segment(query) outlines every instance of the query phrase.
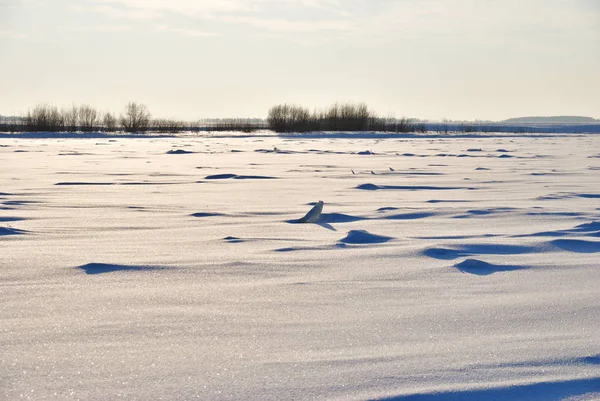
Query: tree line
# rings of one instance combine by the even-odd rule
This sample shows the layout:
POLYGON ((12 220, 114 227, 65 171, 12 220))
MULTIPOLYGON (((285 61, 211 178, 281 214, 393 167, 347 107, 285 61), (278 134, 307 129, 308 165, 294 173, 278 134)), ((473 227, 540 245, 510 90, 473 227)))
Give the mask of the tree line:
POLYGON ((256 118, 225 118, 200 120, 192 123, 179 120, 163 118, 153 118, 147 107, 143 104, 135 102, 129 102, 125 107, 122 113, 118 115, 108 112, 101 112, 89 105, 74 105, 68 108, 60 108, 47 104, 40 104, 28 110, 24 116, 0 117, 0 131, 17 132, 114 132, 141 133, 150 132, 172 134, 187 131, 238 131, 249 132, 268 129, 264 119, 256 118))
POLYGON ((326 109, 311 111, 307 108, 291 104, 282 104, 274 106, 269 110, 267 120, 269 129, 278 132, 338 131, 374 131, 397 132, 425 132, 425 126, 412 119, 402 118, 384 118, 371 111, 365 103, 336 103, 326 109))
POLYGON ((39 104, 28 111, 24 117, 12 117, 3 121, 2 128, 11 131, 46 132, 108 132, 121 131, 129 133, 143 133, 151 130, 162 133, 172 133, 181 132, 189 129, 188 125, 181 121, 170 119, 153 119, 146 105, 135 102, 129 102, 121 114, 117 115, 110 112, 101 112, 88 104, 78 105, 60 109, 55 106, 47 104, 39 104))
POLYGON ((363 103, 336 103, 326 109, 311 111, 307 108, 291 104, 282 104, 274 106, 268 111, 267 119, 246 119, 238 118, 201 120, 194 124, 172 119, 154 119, 145 104, 130 101, 125 107, 121 114, 117 115, 110 112, 100 112, 89 104, 77 105, 62 109, 48 104, 39 104, 28 111, 24 117, 13 117, 9 120, 0 121, 0 130, 39 132, 111 132, 120 131, 130 133, 156 132, 161 133, 176 133, 186 131, 235 131, 250 132, 267 129, 280 133, 318 131, 374 131, 397 132, 425 132, 425 126, 413 119, 381 117, 372 111, 363 103))

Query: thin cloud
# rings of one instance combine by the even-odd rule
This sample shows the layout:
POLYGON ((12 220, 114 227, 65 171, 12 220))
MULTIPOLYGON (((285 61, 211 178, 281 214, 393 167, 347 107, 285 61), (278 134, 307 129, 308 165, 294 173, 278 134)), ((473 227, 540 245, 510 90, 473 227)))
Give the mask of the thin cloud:
POLYGON ((103 15, 112 19, 116 19, 140 21, 157 19, 161 17, 161 13, 155 10, 140 8, 121 8, 110 5, 102 4, 98 4, 85 7, 83 6, 78 6, 79 9, 103 15))
POLYGON ((348 15, 341 0, 221 0, 217 1, 213 0, 87 0, 89 7, 101 7, 96 9, 100 11, 104 10, 112 13, 116 11, 126 14, 133 12, 142 12, 148 15, 159 16, 165 13, 170 13, 196 17, 226 15, 253 14, 270 14, 274 9, 303 10, 319 10, 340 15, 348 15))
POLYGON ((68 28, 72 31, 81 32, 119 32, 130 31, 134 29, 130 26, 124 25, 99 25, 95 26, 79 26, 68 28))
POLYGON ((0 30, 0 38, 11 39, 27 39, 29 36, 26 34, 17 32, 10 30, 0 30))
POLYGON ((35 2, 32 0, 0 0, 0 8, 15 8, 20 5, 23 4, 31 4, 35 2))
POLYGON ((248 12, 254 10, 253 2, 238 0, 221 0, 217 1, 211 0, 87 0, 94 7, 103 7, 118 12, 112 15, 117 16, 121 12, 121 16, 134 15, 138 12, 148 16, 157 17, 169 13, 191 16, 198 16, 210 14, 220 14, 227 13, 248 12))
POLYGON ((332 20, 317 21, 309 20, 295 20, 268 18, 246 17, 221 17, 221 21, 232 23, 240 23, 268 30, 274 32, 305 33, 313 33, 323 31, 348 32, 359 32, 359 27, 350 21, 332 20))
MULTIPOLYGON (((355 0, 130 0, 88 0, 87 6, 90 11, 101 13, 115 19, 148 20, 161 20, 165 22, 173 15, 223 24, 252 27, 266 32, 306 34, 324 32, 335 32, 367 38, 388 37, 393 41, 393 35, 397 38, 434 37, 440 35, 447 35, 463 38, 468 41, 479 41, 483 35, 526 34, 533 32, 544 36, 544 32, 565 33, 576 31, 583 35, 594 28, 599 13, 590 16, 590 7, 584 6, 584 0, 566 2, 562 0, 490 0, 483 2, 479 0, 378 0, 365 1, 355 0)), ((215 36, 210 34, 181 29, 179 33, 191 36, 215 36)))
POLYGON ((184 36, 191 37, 211 37, 220 36, 220 34, 218 33, 199 30, 186 29, 180 28, 174 28, 162 25, 158 29, 162 31, 175 33, 180 34, 184 36))

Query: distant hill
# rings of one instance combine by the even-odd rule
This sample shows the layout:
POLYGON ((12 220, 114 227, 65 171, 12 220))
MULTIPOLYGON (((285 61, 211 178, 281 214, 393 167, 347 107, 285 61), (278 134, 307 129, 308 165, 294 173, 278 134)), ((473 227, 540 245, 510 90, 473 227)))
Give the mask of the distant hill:
POLYGON ((600 120, 595 119, 590 117, 570 116, 553 116, 549 117, 528 117, 512 118, 500 122, 510 124, 587 124, 600 123, 600 120))

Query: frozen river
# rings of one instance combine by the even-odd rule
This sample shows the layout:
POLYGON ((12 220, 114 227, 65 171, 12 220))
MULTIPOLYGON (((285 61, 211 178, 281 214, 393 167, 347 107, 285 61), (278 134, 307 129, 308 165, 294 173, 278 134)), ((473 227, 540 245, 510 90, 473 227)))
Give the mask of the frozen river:
POLYGON ((0 138, 0 399, 65 400, 187 400, 380 399, 407 400, 595 400, 600 399, 600 134, 547 137, 414 138, 410 139, 233 137, 50 139, 0 138), (321 199, 325 205, 316 223, 296 223, 321 199))

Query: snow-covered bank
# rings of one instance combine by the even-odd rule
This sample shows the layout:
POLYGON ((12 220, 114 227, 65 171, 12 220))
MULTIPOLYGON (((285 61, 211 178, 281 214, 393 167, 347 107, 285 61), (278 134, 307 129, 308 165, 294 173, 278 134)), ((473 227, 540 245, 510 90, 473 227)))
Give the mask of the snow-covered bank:
POLYGON ((592 135, 537 137, 370 138, 352 137, 231 137, 41 139, 0 137, 0 257, 0 399, 117 399, 271 399, 524 400, 597 399, 600 395, 600 269, 600 136, 592 135), (296 225, 322 199, 322 210, 296 225))
POLYGON ((362 131, 353 132, 333 131, 320 131, 293 133, 278 133, 268 130, 255 131, 251 133, 236 131, 188 131, 175 134, 143 133, 134 134, 118 132, 0 132, 0 139, 137 139, 148 138, 152 139, 169 138, 177 139, 190 138, 275 138, 273 137, 296 139, 387 139, 444 139, 448 138, 463 139, 492 138, 541 138, 550 137, 548 138, 587 136, 600 133, 596 131, 587 132, 568 130, 561 131, 521 133, 517 132, 471 132, 451 131, 445 132, 436 128, 425 132, 405 133, 362 131))

